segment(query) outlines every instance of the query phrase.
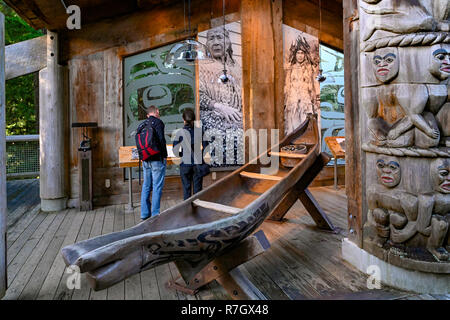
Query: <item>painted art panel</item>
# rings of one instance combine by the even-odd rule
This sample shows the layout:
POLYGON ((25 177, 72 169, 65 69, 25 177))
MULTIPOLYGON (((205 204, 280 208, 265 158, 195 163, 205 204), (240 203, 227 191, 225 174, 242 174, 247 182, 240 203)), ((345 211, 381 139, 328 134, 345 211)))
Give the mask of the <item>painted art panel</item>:
POLYGON ((313 113, 320 114, 320 105, 319 101, 320 89, 319 83, 316 79, 319 72, 320 59, 319 56, 319 42, 317 38, 313 36, 283 24, 283 35, 284 69, 285 74, 284 103, 285 134, 291 133, 305 120, 308 113, 313 113))
POLYGON ((199 33, 198 40, 209 48, 214 59, 213 63, 199 64, 199 92, 200 118, 207 137, 214 137, 210 146, 213 166, 232 166, 244 163, 242 92, 242 68, 241 45, 241 29, 240 22, 225 24, 225 28, 221 26, 199 33), (220 79, 225 69, 229 80, 225 84, 220 79))

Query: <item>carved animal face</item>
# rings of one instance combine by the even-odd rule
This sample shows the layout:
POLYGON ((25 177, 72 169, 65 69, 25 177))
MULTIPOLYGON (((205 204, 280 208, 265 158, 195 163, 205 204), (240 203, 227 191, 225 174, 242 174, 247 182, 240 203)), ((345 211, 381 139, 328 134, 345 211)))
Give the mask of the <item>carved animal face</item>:
POLYGON ((450 75, 450 45, 443 45, 439 44, 431 47, 432 56, 429 68, 429 72, 435 77, 443 81, 447 79, 450 75))
POLYGON ((377 173, 380 183, 386 187, 391 188, 396 187, 400 183, 401 177, 401 171, 399 163, 395 161, 389 161, 389 163, 387 159, 378 159, 376 163, 377 169, 377 173))
POLYGON ((430 174, 436 191, 442 193, 446 194, 450 194, 450 159, 445 158, 445 159, 440 158, 433 161, 431 165, 431 170, 430 174))
POLYGON ((377 79, 382 82, 385 83, 389 82, 397 76, 399 71, 398 50, 397 48, 384 48, 376 51, 373 58, 373 62, 374 72, 377 79))

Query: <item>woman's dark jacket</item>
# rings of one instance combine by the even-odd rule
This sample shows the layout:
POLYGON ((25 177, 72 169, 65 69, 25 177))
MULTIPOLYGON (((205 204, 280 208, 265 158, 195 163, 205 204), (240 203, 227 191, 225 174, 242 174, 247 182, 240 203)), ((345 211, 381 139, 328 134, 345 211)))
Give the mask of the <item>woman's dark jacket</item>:
MULTIPOLYGON (((196 164, 202 164, 200 163, 195 163, 194 160, 194 154, 195 150, 194 145, 195 141, 194 140, 194 130, 200 130, 199 128, 197 129, 193 129, 195 128, 190 126, 186 125, 182 128, 188 132, 189 132, 191 143, 191 159, 190 163, 186 163, 183 161, 181 162, 180 166, 192 166, 196 164)), ((183 136, 179 135, 177 139, 173 141, 173 149, 176 156, 179 149, 180 147, 181 149, 178 154, 183 159, 183 150, 184 144, 180 145, 183 140, 183 136), (176 146, 179 145, 178 147, 176 146)), ((204 150, 208 144, 209 143, 205 141, 204 142, 202 138, 203 136, 203 131, 201 131, 201 139, 203 148, 202 153, 198 156, 201 156, 202 160, 201 160, 203 164, 203 159, 202 155, 204 150)))

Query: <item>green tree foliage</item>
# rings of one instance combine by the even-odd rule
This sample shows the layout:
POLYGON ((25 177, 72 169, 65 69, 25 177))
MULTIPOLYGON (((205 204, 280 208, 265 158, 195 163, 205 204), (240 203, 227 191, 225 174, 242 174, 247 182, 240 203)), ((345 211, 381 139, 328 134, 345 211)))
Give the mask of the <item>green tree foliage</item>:
MULTIPOLYGON (((9 80, 6 83, 6 135, 13 135, 37 134, 37 119, 35 111, 34 82, 34 75, 32 74, 9 80)), ((0 10, 5 16, 5 45, 8 45, 23 41, 43 35, 42 31, 33 29, 10 8, 2 1, 0 0, 0 10)))

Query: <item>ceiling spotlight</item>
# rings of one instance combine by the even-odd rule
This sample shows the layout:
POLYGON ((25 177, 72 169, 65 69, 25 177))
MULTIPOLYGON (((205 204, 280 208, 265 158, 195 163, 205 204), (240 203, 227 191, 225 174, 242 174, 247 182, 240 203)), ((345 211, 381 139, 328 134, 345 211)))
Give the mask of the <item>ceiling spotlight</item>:
MULTIPOLYGON (((193 38, 189 38, 176 44, 172 46, 172 47, 166 56, 164 63, 165 67, 170 68, 175 68, 177 63, 190 65, 194 65, 195 63, 200 61, 206 63, 210 63, 214 62, 212 55, 207 47, 203 44, 193 38)), ((190 0, 188 2, 189 13, 188 11, 188 22, 189 25, 188 30, 188 35, 191 36, 191 26, 190 19, 191 21, 190 6, 190 0)))

